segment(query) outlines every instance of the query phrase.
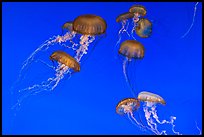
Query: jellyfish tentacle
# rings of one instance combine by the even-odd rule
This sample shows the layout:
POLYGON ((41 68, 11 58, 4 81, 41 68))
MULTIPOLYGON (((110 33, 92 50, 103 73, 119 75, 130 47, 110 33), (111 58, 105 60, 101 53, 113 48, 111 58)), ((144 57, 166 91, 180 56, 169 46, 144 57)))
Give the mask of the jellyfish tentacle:
POLYGON ((194 13, 193 17, 192 22, 189 28, 186 32, 187 33, 185 33, 180 37, 183 38, 189 33, 192 28, 194 24, 196 14, 197 6, 199 3, 200 2, 196 2, 195 6, 194 7, 194 13))
POLYGON ((127 65, 126 65, 129 60, 127 57, 126 57, 123 62, 123 73, 125 77, 125 79, 131 90, 132 95, 135 97, 136 97, 136 96, 133 91, 134 91, 133 87, 132 87, 129 79, 127 74, 127 70, 126 72, 127 65))
POLYGON ((143 111, 144 111, 147 124, 150 126, 150 130, 156 134, 157 135, 161 134, 160 133, 157 129, 155 123, 154 124, 151 118, 151 113, 149 112, 147 107, 143 107, 143 111), (155 125, 155 127, 152 126, 155 125))
POLYGON ((129 27, 129 22, 127 21, 126 29, 124 30, 129 37, 130 37, 130 35, 128 31, 127 31, 129 27))
POLYGON ((76 53, 75 58, 77 62, 81 62, 80 61, 84 54, 87 54, 88 47, 90 43, 92 43, 95 39, 95 37, 94 36, 86 35, 82 35, 80 38, 80 43, 81 47, 80 45, 79 49, 76 50, 76 53), (90 40, 89 38, 90 36, 90 40))
POLYGON ((175 125, 174 124, 174 120, 177 118, 173 116, 169 117, 171 118, 170 121, 164 120, 161 121, 163 122, 160 121, 158 115, 157 114, 156 105, 153 105, 151 108, 152 111, 151 112, 152 115, 155 120, 160 124, 165 124, 165 123, 173 125, 172 126, 172 130, 175 134, 180 135, 182 135, 180 133, 175 131, 174 129, 175 125))
POLYGON ((55 71, 58 72, 55 75, 55 77, 48 78, 47 80, 40 83, 41 84, 36 84, 32 86, 30 86, 26 88, 19 90, 19 93, 22 93, 22 94, 19 98, 16 104, 12 106, 12 109, 16 109, 22 102, 25 98, 31 95, 35 95, 39 93, 44 90, 51 91, 53 91, 56 87, 58 84, 60 80, 64 78, 64 74, 70 73, 69 77, 70 79, 71 75, 70 68, 66 66, 62 66, 65 65, 60 63, 59 64, 56 69, 55 71), (23 91, 27 91, 25 92, 23 93, 23 91))
POLYGON ((55 67, 50 65, 42 60, 39 59, 34 62, 40 62, 52 69, 55 70, 55 67))

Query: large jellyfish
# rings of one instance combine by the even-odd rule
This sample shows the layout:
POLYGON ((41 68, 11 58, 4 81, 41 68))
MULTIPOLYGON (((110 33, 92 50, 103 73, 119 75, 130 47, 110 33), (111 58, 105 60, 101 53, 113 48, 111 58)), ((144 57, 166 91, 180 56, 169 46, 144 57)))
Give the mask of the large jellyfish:
POLYGON ((136 60, 141 59, 143 59, 145 50, 143 45, 139 42, 135 40, 127 40, 122 43, 121 42, 120 48, 118 52, 120 54, 124 56, 126 58, 123 61, 123 73, 125 77, 126 82, 127 82, 131 89, 131 91, 135 97, 134 91, 133 93, 134 90, 131 85, 130 80, 127 74, 128 74, 126 70, 129 64, 129 63, 132 59, 136 60))
POLYGON ((50 60, 55 61, 57 61, 58 64, 56 68, 52 68, 55 70, 55 76, 47 79, 47 80, 40 83, 41 84, 36 84, 27 88, 26 88, 19 90, 19 93, 22 93, 18 99, 17 103, 11 108, 18 108, 23 100, 24 99, 30 95, 33 95, 38 93, 44 90, 46 90, 50 91, 54 89, 58 84, 61 79, 63 79, 65 74, 68 74, 70 78, 71 76, 74 72, 79 72, 80 70, 80 64, 71 56, 65 52, 63 51, 56 51, 52 53, 50 57, 50 60), (22 92, 25 91, 27 92, 22 92))
POLYGON ((79 62, 84 54, 87 54, 88 46, 95 40, 95 36, 98 35, 104 34, 106 30, 107 26, 107 25, 104 19, 99 16, 94 15, 90 14, 85 14, 87 15, 82 15, 76 18, 73 22, 73 30, 78 33, 83 35, 80 38, 80 44, 81 46, 76 50, 76 54, 75 59, 79 62))
POLYGON ((175 116, 171 116, 169 121, 165 120, 160 121, 158 116, 157 114, 156 105, 159 103, 165 105, 166 103, 164 99, 160 96, 156 94, 150 93, 152 92, 143 91, 138 94, 138 99, 140 102, 144 102, 143 109, 143 110, 145 114, 146 121, 148 125, 149 126, 151 131, 158 135, 164 134, 167 135, 166 130, 159 131, 157 127, 158 127, 157 123, 162 124, 168 124, 172 125, 172 130, 174 134, 181 135, 180 133, 174 130, 175 125, 174 124, 174 120, 175 122, 176 118, 175 116))

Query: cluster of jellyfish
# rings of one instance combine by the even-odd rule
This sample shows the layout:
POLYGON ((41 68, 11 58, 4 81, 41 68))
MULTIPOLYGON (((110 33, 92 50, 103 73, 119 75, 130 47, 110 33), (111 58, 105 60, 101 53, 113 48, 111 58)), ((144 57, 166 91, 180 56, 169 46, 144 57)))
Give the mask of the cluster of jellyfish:
POLYGON ((156 107, 158 103, 160 103, 164 105, 166 104, 163 98, 158 95, 145 91, 140 92, 136 98, 133 87, 131 85, 130 80, 127 74, 127 63, 131 62, 133 60, 143 59, 145 53, 145 49, 143 45, 143 44, 136 40, 132 33, 136 32, 136 33, 139 37, 143 38, 147 38, 151 35, 152 31, 152 24, 148 19, 142 18, 141 17, 146 15, 146 9, 144 6, 140 5, 133 5, 129 10, 129 12, 122 14, 117 17, 116 22, 122 22, 122 27, 119 31, 119 39, 117 43, 118 44, 120 43, 121 39, 120 34, 124 32, 126 32, 129 37, 130 35, 128 31, 128 19, 131 18, 133 22, 133 27, 131 31, 131 35, 133 39, 134 40, 125 40, 125 41, 121 43, 119 48, 118 53, 124 57, 123 64, 123 73, 126 81, 131 88, 131 91, 134 97, 135 98, 127 98, 120 101, 116 107, 116 112, 121 115, 127 115, 128 119, 135 125, 144 131, 150 131, 157 135, 161 135, 163 134, 167 135, 166 130, 159 131, 158 128, 158 123, 161 124, 171 124, 173 133, 180 135, 180 133, 175 131, 174 129, 175 125, 174 126, 174 121, 177 117, 171 116, 169 122, 168 120, 164 120, 160 121, 158 116, 157 113, 156 107), (146 122, 146 126, 142 121, 140 117, 138 121, 134 115, 133 112, 138 110, 142 101, 143 103, 143 110, 146 122))
POLYGON ((116 44, 117 46, 120 42, 122 37, 123 32, 124 33, 128 35, 128 37, 135 39, 133 40, 137 40, 136 39, 134 35, 135 33, 133 32, 136 32, 137 35, 142 38, 147 38, 151 35, 152 31, 152 25, 151 21, 146 18, 143 17, 146 16, 147 12, 146 8, 144 6, 140 5, 132 5, 134 6, 130 7, 129 12, 126 12, 121 14, 116 18, 116 22, 120 22, 122 26, 118 33, 119 38, 116 44), (131 31, 129 31, 130 21, 131 20, 132 20, 132 24, 131 31))
POLYGON ((90 44, 94 42, 96 37, 105 34, 107 26, 106 21, 101 17, 96 15, 90 14, 87 14, 79 16, 72 21, 66 22, 62 27, 63 33, 65 29, 67 33, 60 35, 54 36, 50 38, 47 40, 34 51, 24 62, 19 75, 19 80, 21 80, 23 76, 23 72, 29 68, 31 64, 37 60, 38 53, 47 51, 49 48, 57 44, 63 47, 71 49, 75 53, 73 57, 69 54, 61 50, 57 50, 52 53, 49 58, 52 62, 57 62, 57 67, 50 66, 50 65, 45 62, 41 61, 41 62, 54 69, 55 73, 55 75, 40 83, 29 86, 29 87, 18 90, 20 94, 21 93, 22 93, 19 97, 17 103, 11 108, 16 108, 20 106, 21 102, 27 97, 31 95, 33 95, 45 90, 50 91, 54 90, 57 86, 59 82, 63 79, 65 75, 68 75, 70 78, 72 74, 80 71, 80 66, 82 57, 87 54, 90 44), (75 37, 77 40, 77 35, 79 35, 79 41, 75 42, 74 39, 75 37))

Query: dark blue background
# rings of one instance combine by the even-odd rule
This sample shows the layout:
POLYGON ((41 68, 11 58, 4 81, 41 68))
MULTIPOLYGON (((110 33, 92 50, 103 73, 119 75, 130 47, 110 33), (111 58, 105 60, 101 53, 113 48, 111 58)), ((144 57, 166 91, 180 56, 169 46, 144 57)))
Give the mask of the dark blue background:
MULTIPOLYGON (((202 65, 201 61, 202 51, 202 36, 201 32, 202 28, 202 3, 198 3, 194 26, 188 35, 184 39, 179 38, 186 32, 192 21, 195 2, 181 3, 168 3, 146 2, 142 3, 126 2, 88 2, 84 3, 80 2, 66 3, 61 2, 39 3, 13 3, 3 2, 3 57, 3 98, 2 106, 3 134, 148 134, 141 131, 129 121, 115 112, 115 107, 120 100, 127 97, 133 97, 125 81, 122 71, 122 61, 114 57, 113 49, 118 39, 117 33, 121 25, 114 20, 118 15, 127 11, 134 4, 143 4, 147 9, 147 18, 153 22, 153 32, 151 37, 147 39, 136 37, 138 41, 143 43, 146 50, 144 59, 136 65, 136 77, 132 78, 137 85, 136 94, 142 90, 146 90, 161 95, 167 102, 166 106, 158 105, 158 115, 163 119, 168 119, 172 115, 177 117, 175 130, 183 134, 199 134, 194 121, 197 121, 198 127, 202 129, 202 87, 201 83, 202 65), (18 76, 23 61, 42 43, 51 36, 61 34, 61 28, 62 24, 82 14, 88 13, 98 15, 105 19, 108 25, 107 30, 107 36, 101 39, 94 50, 84 64, 79 73, 73 75, 71 79, 62 81, 53 92, 29 97, 22 104, 20 111, 14 117, 10 108, 15 101, 13 96, 11 95, 10 88, 18 76)), ((41 68, 37 68, 27 75, 32 77, 41 72, 41 68)), ((39 80, 42 81, 49 77, 40 76, 39 80)), ((133 68, 130 72, 135 72, 133 68)), ((169 126, 163 127, 170 128, 169 126)))

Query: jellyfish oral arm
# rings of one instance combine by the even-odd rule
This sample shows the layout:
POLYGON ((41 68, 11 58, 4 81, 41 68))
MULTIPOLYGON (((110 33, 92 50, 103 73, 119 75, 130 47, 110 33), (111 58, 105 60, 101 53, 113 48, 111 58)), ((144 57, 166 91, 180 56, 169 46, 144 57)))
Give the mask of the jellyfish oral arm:
POLYGON ((80 62, 82 57, 83 57, 84 54, 87 54, 89 44, 93 42, 95 39, 95 37, 94 36, 86 35, 82 35, 80 38, 80 43, 81 47, 80 45, 79 49, 76 50, 76 54, 75 58, 77 62, 80 62), (89 38, 90 36, 90 40, 89 38))
POLYGON ((174 124, 174 120, 177 118, 172 116, 170 117, 170 121, 164 120, 162 120, 162 123, 159 119, 158 114, 157 116, 156 104, 152 103, 150 104, 152 105, 148 105, 148 101, 147 103, 146 101, 143 107, 143 110, 145 114, 145 117, 147 122, 150 127, 150 130, 155 131, 155 133, 162 135, 160 134, 166 134, 166 131, 164 130, 163 129, 160 133, 157 128, 157 124, 154 122, 153 121, 153 120, 157 120, 155 121, 160 124, 166 124, 164 123, 172 125, 172 130, 174 134, 181 135, 183 135, 179 133, 174 130, 175 125, 174 124), (155 125, 154 127, 151 125, 155 125))

